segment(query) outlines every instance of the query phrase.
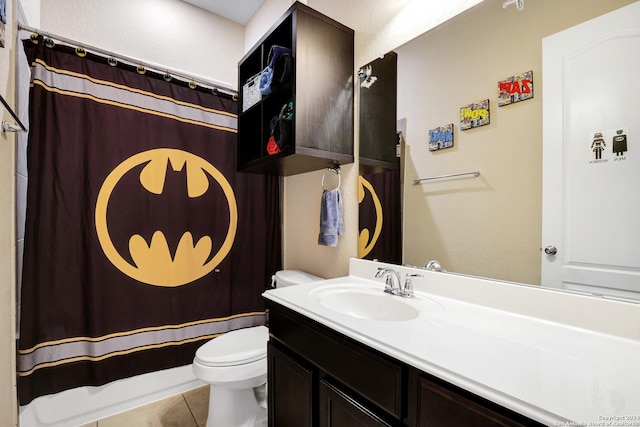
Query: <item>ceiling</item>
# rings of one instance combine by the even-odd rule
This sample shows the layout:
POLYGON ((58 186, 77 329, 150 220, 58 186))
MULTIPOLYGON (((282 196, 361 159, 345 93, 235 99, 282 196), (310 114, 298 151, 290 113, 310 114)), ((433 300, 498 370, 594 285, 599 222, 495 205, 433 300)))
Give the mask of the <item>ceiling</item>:
POLYGON ((182 0, 184 1, 208 11, 238 23, 244 26, 262 4, 264 0, 188 0, 182 0))

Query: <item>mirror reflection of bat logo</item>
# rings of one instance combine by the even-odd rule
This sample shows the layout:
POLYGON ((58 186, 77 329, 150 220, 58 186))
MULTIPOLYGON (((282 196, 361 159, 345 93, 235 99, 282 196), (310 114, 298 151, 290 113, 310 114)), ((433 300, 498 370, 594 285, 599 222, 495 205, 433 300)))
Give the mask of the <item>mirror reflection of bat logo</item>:
POLYGON ((201 278, 213 270, 229 252, 234 239, 237 226, 237 209, 233 192, 228 182, 220 172, 204 159, 181 150, 157 149, 137 154, 121 163, 106 179, 101 189, 96 206, 96 227, 102 248, 108 258, 120 271, 141 282, 158 286, 180 286, 201 278))
POLYGON ((360 218, 358 242, 358 257, 363 258, 369 254, 375 246, 382 230, 383 220, 383 214, 381 202, 372 185, 366 178, 360 175, 358 179, 358 201, 361 206, 367 204, 365 208, 360 210, 360 218), (368 211, 368 215, 363 214, 368 211))

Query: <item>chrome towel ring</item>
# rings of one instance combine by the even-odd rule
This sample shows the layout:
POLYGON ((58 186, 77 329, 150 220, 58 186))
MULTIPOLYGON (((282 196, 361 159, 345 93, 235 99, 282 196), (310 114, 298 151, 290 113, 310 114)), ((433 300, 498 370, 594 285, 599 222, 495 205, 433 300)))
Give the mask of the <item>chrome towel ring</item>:
POLYGON ((321 183, 323 191, 327 191, 329 190, 325 188, 325 179, 326 175, 328 172, 332 172, 336 174, 338 178, 338 184, 336 188, 340 188, 341 183, 341 179, 340 168, 338 165, 337 167, 327 168, 323 174, 321 183))

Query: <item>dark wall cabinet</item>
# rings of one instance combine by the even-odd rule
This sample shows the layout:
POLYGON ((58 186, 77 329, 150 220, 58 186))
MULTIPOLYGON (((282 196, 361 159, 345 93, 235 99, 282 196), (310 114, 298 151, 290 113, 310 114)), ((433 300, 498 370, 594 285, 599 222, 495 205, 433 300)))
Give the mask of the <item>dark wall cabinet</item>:
POLYGON ((354 31, 300 3, 295 3, 253 48, 241 60, 238 66, 240 91, 238 126, 237 166, 240 171, 285 175, 290 175, 353 162, 354 130, 354 31), (259 91, 261 74, 272 62, 269 55, 274 52, 288 52, 282 56, 271 55, 280 59, 271 68, 274 72, 272 79, 273 90, 265 95, 259 91), (290 105, 288 117, 283 117, 283 108, 290 105))
POLYGON ((389 52, 384 57, 376 59, 359 70, 359 101, 359 120, 360 168, 361 174, 380 172, 397 168, 396 147, 398 143, 397 128, 397 53, 389 52))
POLYGON ((268 348, 269 427, 350 427, 355 426, 374 427, 391 426, 395 427, 522 426, 543 426, 538 423, 405 364, 349 338, 273 302, 268 302, 270 337, 268 348))

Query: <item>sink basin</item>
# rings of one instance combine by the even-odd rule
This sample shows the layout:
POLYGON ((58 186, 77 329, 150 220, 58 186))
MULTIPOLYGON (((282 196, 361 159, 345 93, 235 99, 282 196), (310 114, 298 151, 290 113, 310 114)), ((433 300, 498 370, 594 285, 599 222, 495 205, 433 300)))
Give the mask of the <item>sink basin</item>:
POLYGON ((381 288, 357 287, 345 285, 343 286, 324 286, 311 291, 309 297, 326 308, 339 313, 353 317, 363 319, 385 321, 405 321, 414 319, 419 315, 419 311, 399 297, 384 293, 381 288))

